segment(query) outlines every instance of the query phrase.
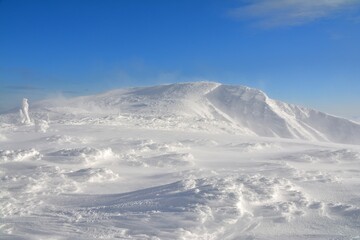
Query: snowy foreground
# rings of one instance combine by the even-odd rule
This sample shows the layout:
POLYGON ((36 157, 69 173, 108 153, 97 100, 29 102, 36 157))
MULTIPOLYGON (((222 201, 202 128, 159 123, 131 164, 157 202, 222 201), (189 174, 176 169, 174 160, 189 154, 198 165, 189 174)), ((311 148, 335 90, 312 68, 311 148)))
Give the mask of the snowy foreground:
POLYGON ((35 104, 30 104, 29 113, 32 123, 22 124, 17 110, 0 116, 0 239, 228 239, 360 239, 360 133, 360 125, 354 122, 269 99, 265 94, 257 90, 241 87, 226 86, 215 83, 187 83, 144 88, 116 90, 100 95, 64 100, 50 100, 35 104))

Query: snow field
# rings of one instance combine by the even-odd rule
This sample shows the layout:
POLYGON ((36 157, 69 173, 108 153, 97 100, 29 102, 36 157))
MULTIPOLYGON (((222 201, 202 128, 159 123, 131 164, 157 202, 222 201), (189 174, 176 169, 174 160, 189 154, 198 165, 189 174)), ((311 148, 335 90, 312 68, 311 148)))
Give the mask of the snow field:
POLYGON ((359 239, 360 203, 360 146, 346 143, 358 143, 358 125, 328 115, 271 100, 261 91, 243 87, 232 87, 214 83, 195 83, 120 90, 116 90, 101 95, 82 97, 61 102, 46 101, 33 108, 29 107, 29 117, 34 120, 34 124, 20 124, 18 113, 0 114, 0 239, 145 239, 149 240, 170 239, 222 239, 359 239))
POLYGON ((28 160, 36 160, 41 159, 42 156, 41 155, 37 150, 33 149, 18 149, 16 150, 0 150, 0 162, 14 162, 28 160))
POLYGON ((28 148, 13 150, 2 150, 1 173, 2 194, 0 211, 4 224, 1 229, 4 239, 26 235, 36 240, 45 233, 60 238, 97 239, 101 238, 140 239, 236 239, 256 237, 263 240, 269 236, 288 240, 290 228, 293 236, 301 236, 305 232, 321 239, 337 236, 339 231, 341 236, 355 237, 357 232, 356 223, 360 216, 356 190, 337 197, 334 193, 345 186, 351 190, 360 184, 355 179, 360 179, 360 172, 354 171, 359 164, 358 147, 345 149, 343 145, 335 148, 326 144, 322 147, 302 142, 258 139, 246 142, 246 138, 223 134, 204 135, 199 133, 173 135, 170 131, 154 138, 154 130, 119 129, 116 133, 112 128, 100 126, 82 135, 83 126, 77 126, 76 137, 64 128, 59 128, 58 134, 35 132, 30 133, 35 141, 28 141, 28 148), (42 142, 37 150, 31 148, 32 142, 42 142), (97 142, 95 136, 100 128, 104 133, 97 142), (103 194, 101 188, 108 188, 107 194, 103 194), (307 229, 308 224, 314 225, 314 229, 307 229), (126 186, 133 181, 132 190, 126 186), (304 155, 317 160, 309 161, 304 155), (143 138, 133 138, 134 133, 139 136, 143 138), (206 164, 210 158, 213 164, 206 164), (318 196, 313 192, 321 190, 318 196), (338 164, 335 171, 333 164, 338 164))

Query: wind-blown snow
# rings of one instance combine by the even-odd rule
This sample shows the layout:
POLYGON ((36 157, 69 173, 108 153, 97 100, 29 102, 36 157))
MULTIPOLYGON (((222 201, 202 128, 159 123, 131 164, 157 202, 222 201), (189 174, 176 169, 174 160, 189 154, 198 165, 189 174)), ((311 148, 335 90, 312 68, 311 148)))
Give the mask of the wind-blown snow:
POLYGON ((151 87, 114 90, 103 94, 63 100, 48 100, 32 104, 29 110, 29 117, 34 121, 34 125, 21 123, 17 112, 0 115, 0 239, 235 239, 359 239, 360 201, 360 144, 359 124, 344 119, 270 99, 265 93, 255 89, 206 82, 175 84, 151 87))
POLYGON ((0 162, 23 161, 26 160, 40 159, 41 158, 41 154, 37 151, 34 149, 22 150, 24 149, 20 149, 18 150, 0 150, 0 162))
POLYGON ((271 99, 263 92, 259 90, 241 86, 231 86, 208 82, 200 82, 196 83, 184 83, 149 87, 114 90, 100 95, 82 97, 60 101, 46 101, 36 105, 37 113, 45 111, 50 114, 52 119, 71 122, 75 124, 102 124, 133 125, 144 128, 177 129, 197 131, 224 132, 243 135, 303 139, 315 141, 326 141, 344 143, 360 144, 360 125, 352 121, 329 115, 310 109, 300 107, 271 99), (98 112, 98 116, 88 114, 98 112))

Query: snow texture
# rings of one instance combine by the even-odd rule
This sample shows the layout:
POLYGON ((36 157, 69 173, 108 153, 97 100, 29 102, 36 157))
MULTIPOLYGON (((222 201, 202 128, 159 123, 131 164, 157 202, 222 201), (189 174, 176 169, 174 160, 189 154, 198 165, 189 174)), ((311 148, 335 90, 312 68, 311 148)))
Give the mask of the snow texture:
POLYGON ((236 133, 242 135, 302 139, 314 141, 324 141, 354 144, 360 144, 360 123, 333 116, 324 113, 271 99, 263 92, 259 90, 241 86, 231 86, 210 82, 198 82, 196 83, 183 83, 140 88, 135 88, 115 90, 102 94, 75 98, 67 100, 50 100, 34 105, 36 111, 46 111, 56 120, 65 121, 64 117, 75 125, 88 124, 89 120, 92 124, 130 124, 144 128, 178 129, 187 130, 236 133), (97 117, 92 116, 88 115, 95 112, 99 113, 97 117))
POLYGON ((32 104, 31 113, 35 125, 20 123, 17 112, 0 115, 0 239, 203 239, 235 240, 241 239, 360 239, 360 125, 355 122, 270 99, 266 94, 258 90, 240 86, 230 86, 209 82, 197 82, 114 90, 103 94, 67 99, 48 100, 32 104))

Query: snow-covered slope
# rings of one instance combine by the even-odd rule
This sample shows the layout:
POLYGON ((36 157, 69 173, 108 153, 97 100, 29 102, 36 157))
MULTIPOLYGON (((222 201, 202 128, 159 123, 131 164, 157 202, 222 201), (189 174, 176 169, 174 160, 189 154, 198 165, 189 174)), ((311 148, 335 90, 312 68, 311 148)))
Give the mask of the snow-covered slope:
MULTIPOLYGON (((127 114, 142 120, 150 117, 150 121, 159 121, 164 118, 168 118, 165 122, 172 122, 171 128, 190 129, 194 128, 211 131, 218 131, 225 130, 237 134, 312 140, 319 141, 328 141, 341 143, 360 144, 360 124, 341 118, 329 115, 324 113, 271 99, 262 91, 248 87, 224 85, 212 82, 196 82, 192 83, 181 83, 148 87, 115 90, 97 95, 80 97, 67 100, 50 100, 39 103, 35 106, 40 111, 46 108, 48 111, 60 113, 61 118, 66 114, 83 114, 82 116, 93 116, 100 113, 108 116, 112 114, 127 114)), ((164 125, 160 123, 150 125, 154 128, 160 128, 164 125)), ((149 125, 146 121, 138 125, 149 125)))
POLYGON ((239 86, 227 86, 216 83, 186 83, 150 87, 114 90, 103 94, 69 99, 48 100, 34 104, 30 101, 29 115, 31 122, 22 121, 18 111, 0 115, 0 239, 61 239, 66 240, 75 239, 170 240, 307 239, 359 239, 360 205, 360 145, 341 144, 326 141, 359 143, 359 125, 354 122, 269 99, 264 93, 258 90, 239 86), (325 141, 308 141, 300 138, 325 141))
POLYGON ((218 109, 232 118, 239 124, 248 128, 260 136, 267 136, 271 137, 275 136, 287 138, 295 138, 346 143, 360 143, 360 125, 345 119, 329 115, 321 112, 274 100, 269 98, 266 94, 259 90, 243 87, 237 87, 221 85, 209 94, 207 96, 211 103, 218 109))
POLYGON ((355 116, 350 119, 356 122, 359 123, 360 123, 360 116, 355 116))

